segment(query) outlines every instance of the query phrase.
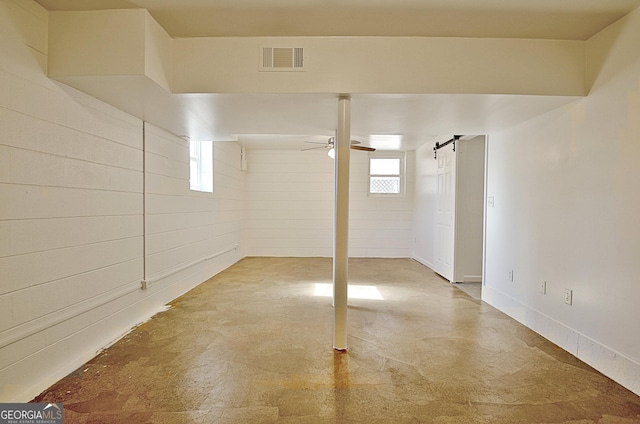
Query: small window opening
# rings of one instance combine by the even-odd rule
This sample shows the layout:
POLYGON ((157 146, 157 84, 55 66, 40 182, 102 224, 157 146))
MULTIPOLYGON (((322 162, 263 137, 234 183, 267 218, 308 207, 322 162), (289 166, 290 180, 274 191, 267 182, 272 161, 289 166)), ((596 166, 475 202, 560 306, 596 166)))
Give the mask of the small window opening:
POLYGON ((195 191, 208 192, 213 192, 213 141, 202 141, 190 140, 190 189, 195 191))
POLYGON ((369 157, 369 194, 382 195, 397 195, 402 194, 403 178, 403 157, 369 157))

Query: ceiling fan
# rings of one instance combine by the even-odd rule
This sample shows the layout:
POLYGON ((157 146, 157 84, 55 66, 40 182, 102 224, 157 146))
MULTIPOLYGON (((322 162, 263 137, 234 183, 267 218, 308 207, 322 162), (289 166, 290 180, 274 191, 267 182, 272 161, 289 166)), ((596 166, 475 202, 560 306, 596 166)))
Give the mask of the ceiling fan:
MULTIPOLYGON (((334 147, 334 137, 330 137, 327 142, 323 142, 305 141, 305 143, 314 144, 319 144, 320 146, 302 149, 302 151, 312 150, 319 149, 329 149, 328 155, 333 158, 335 154, 334 147)), ((356 140, 351 140, 350 144, 350 148, 354 150, 368 151, 371 152, 377 150, 371 147, 360 145, 362 143, 356 140)))

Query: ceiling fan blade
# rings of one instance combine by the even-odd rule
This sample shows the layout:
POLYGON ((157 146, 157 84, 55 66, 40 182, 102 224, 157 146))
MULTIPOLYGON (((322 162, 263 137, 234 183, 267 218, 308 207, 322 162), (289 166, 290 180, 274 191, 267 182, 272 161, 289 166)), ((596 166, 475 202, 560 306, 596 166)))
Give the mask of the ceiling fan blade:
MULTIPOLYGON (((318 144, 323 146, 302 149, 300 151, 305 151, 324 148, 326 149, 330 148, 334 148, 334 137, 330 137, 326 143, 322 142, 308 141, 304 141, 305 143, 312 144, 318 144)), ((365 146, 360 146, 361 142, 357 140, 350 140, 350 148, 356 150, 367 151, 371 152, 377 149, 365 146)))
POLYGON ((350 148, 354 150, 358 150, 371 152, 376 150, 375 148, 364 146, 355 145, 351 145, 350 148))

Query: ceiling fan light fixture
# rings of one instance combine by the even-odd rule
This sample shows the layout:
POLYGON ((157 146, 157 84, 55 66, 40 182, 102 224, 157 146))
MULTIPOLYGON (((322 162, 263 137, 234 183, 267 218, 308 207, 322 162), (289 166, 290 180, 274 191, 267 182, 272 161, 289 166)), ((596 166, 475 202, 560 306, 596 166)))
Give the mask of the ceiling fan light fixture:
POLYGON ((327 152, 327 154, 330 158, 335 159, 335 150, 336 149, 332 148, 327 152))

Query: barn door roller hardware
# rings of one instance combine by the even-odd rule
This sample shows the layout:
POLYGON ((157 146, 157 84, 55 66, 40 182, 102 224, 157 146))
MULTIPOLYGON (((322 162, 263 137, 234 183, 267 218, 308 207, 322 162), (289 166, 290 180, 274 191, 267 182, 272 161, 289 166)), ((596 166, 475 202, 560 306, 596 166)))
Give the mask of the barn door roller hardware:
POLYGON ((442 143, 436 142, 436 143, 433 149, 434 153, 434 159, 437 159, 437 150, 446 146, 452 143, 453 143, 453 150, 455 153, 455 149, 456 141, 458 140, 463 136, 461 135, 454 135, 453 138, 447 141, 442 143))

